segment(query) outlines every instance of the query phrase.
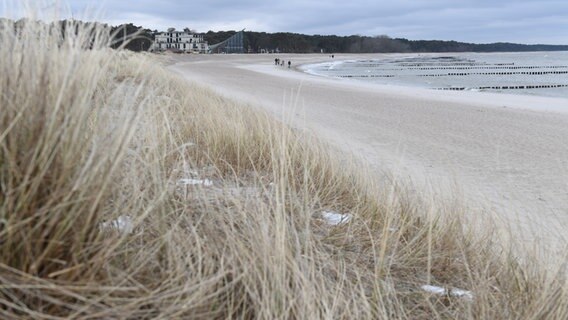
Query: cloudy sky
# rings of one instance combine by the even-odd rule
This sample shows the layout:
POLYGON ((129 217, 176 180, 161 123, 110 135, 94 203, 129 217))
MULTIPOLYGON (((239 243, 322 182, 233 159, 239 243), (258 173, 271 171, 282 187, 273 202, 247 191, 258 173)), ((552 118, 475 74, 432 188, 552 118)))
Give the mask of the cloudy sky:
MULTIPOLYGON (((93 1, 89 0, 31 0, 36 5, 41 4, 43 12, 48 12, 59 3, 67 3, 64 10, 66 15, 72 14, 75 18, 100 20, 114 24, 129 22, 153 29, 164 30, 169 27, 183 28, 189 27, 200 32, 242 29, 271 32, 294 32, 310 34, 365 35, 385 35, 415 39, 429 39, 452 40, 482 43, 505 41, 509 42, 528 43, 568 44, 568 0, 303 0, 111 0, 93 1)), ((8 15, 5 8, 0 8, 4 16, 8 15)), ((6 3, 15 0, 0 0, 6 3)))

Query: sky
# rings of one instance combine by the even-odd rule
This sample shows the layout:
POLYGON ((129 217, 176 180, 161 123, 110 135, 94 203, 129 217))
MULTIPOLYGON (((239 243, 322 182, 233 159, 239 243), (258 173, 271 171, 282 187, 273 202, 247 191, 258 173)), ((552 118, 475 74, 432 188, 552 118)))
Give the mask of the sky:
MULTIPOLYGON (((188 27, 199 32, 226 30, 241 30, 273 32, 288 32, 329 35, 387 35, 394 38, 406 38, 414 40, 452 40, 477 43, 510 42, 533 44, 568 44, 568 0, 368 0, 272 0, 268 1, 258 0, 78 0, 27 0, 43 15, 57 11, 64 17, 71 16, 78 19, 103 21, 112 24, 130 23, 161 31, 171 27, 181 29, 188 27)), ((1 0, 4 4, 0 9, 1 16, 15 18, 22 9, 15 9, 23 0, 1 0)))

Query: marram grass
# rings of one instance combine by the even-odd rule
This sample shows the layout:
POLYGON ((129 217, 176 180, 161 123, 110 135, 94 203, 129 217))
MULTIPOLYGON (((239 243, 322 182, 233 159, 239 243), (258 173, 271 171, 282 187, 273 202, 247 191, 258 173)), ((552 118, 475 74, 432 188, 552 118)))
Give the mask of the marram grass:
POLYGON ((100 319, 130 318, 197 319, 237 318, 284 319, 568 319, 568 289, 564 269, 548 267, 527 255, 522 264, 492 236, 489 221, 484 234, 464 226, 465 207, 446 203, 386 176, 378 176, 312 137, 291 129, 252 107, 230 101, 166 72, 158 57, 107 49, 112 41, 103 27, 70 22, 64 28, 33 22, 17 25, 3 19, 0 30, 0 317, 7 319, 56 319, 61 318, 100 319), (321 214, 325 211, 352 214, 351 221, 330 226, 321 214), (447 294, 439 295, 422 290, 423 284, 446 288, 447 294), (452 287, 470 291, 472 298, 450 295, 452 287))

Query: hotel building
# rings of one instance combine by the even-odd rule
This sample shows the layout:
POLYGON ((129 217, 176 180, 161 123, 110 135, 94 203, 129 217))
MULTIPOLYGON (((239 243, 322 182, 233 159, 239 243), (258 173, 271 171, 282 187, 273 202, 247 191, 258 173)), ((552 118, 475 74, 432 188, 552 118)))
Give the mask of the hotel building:
POLYGON ((187 53, 209 53, 209 46, 207 42, 203 40, 203 35, 194 33, 189 29, 187 28, 182 31, 177 31, 171 27, 167 32, 163 32, 156 35, 153 47, 153 51, 167 51, 165 50, 179 51, 187 53))

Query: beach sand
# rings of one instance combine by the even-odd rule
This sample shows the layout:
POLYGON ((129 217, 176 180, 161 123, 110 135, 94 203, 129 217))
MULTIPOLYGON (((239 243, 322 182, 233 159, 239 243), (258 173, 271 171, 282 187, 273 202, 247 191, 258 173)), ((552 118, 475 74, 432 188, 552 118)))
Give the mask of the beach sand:
MULTIPOLYGON (((516 242, 529 246, 540 244, 562 254, 568 237, 566 230, 568 226, 568 99, 475 92, 446 92, 415 88, 388 86, 348 80, 329 79, 274 65, 274 58, 291 60, 294 65, 332 60, 326 55, 186 55, 174 57, 178 62, 168 68, 192 80, 208 86, 224 96, 263 108, 297 128, 304 128, 315 133, 331 144, 366 160, 372 168, 380 172, 393 172, 396 178, 412 180, 418 191, 428 189, 431 197, 460 197, 474 213, 489 212, 502 226, 501 233, 510 225, 516 242)), ((370 58, 380 58, 382 55, 336 55, 335 60, 370 58)))

